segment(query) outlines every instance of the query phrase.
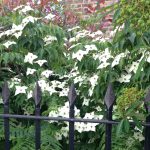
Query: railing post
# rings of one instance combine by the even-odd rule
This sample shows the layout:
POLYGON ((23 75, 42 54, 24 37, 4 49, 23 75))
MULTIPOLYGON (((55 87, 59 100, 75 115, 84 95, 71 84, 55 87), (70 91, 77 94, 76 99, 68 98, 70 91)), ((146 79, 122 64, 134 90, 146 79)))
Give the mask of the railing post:
MULTIPOLYGON (((4 105, 4 114, 9 114, 9 99, 10 93, 7 82, 5 82, 3 87, 2 90, 2 97, 4 105)), ((4 118, 4 128, 5 142, 5 150, 10 150, 10 142, 9 138, 10 134, 9 119, 10 118, 4 118)))
MULTIPOLYGON (((69 118, 74 118, 74 106, 76 97, 76 93, 75 89, 74 84, 72 84, 69 90, 68 96, 69 102, 69 107, 70 105, 69 110, 69 118)), ((75 122, 71 121, 69 123, 69 150, 74 150, 74 123, 75 122)))
MULTIPOLYGON (((145 129, 145 137, 144 150, 150 150, 150 127, 148 126, 146 126, 145 129)), ((150 90, 149 90, 144 100, 145 104, 145 106, 147 113, 150 113, 150 90)), ((146 123, 150 123, 150 116, 149 114, 146 118, 146 123)))
MULTIPOLYGON (((107 110, 107 114, 106 116, 107 120, 111 121, 112 119, 112 114, 113 106, 115 99, 115 94, 114 94, 112 85, 111 82, 108 86, 105 97, 104 101, 105 101, 106 106, 107 110)), ((111 142, 112 136, 111 138, 112 130, 112 125, 110 124, 106 124, 106 131, 105 135, 106 133, 105 140, 105 150, 110 150, 112 149, 111 142)))
MULTIPOLYGON (((40 86, 39 85, 37 81, 35 89, 33 93, 33 97, 35 101, 35 116, 40 116, 40 109, 41 95, 42 95, 40 86)), ((40 121, 41 120, 37 119, 35 121, 35 148, 36 150, 40 150, 41 144, 41 126, 40 121)))

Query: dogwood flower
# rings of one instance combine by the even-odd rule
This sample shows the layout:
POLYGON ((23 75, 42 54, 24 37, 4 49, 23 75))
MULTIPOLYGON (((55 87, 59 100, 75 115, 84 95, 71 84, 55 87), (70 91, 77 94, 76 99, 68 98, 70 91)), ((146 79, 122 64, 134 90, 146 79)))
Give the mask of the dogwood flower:
POLYGON ((68 91, 69 93, 68 88, 64 88, 63 90, 59 92, 59 96, 61 97, 66 96, 68 96, 68 91))
POLYGON ((134 133, 133 137, 137 140, 141 141, 140 142, 144 140, 145 139, 143 135, 141 134, 143 133, 138 132, 134 132, 134 133))
POLYGON ((47 36, 43 39, 44 41, 45 42, 46 42, 45 46, 52 43, 53 41, 57 41, 57 38, 54 36, 49 35, 47 36))
POLYGON ((37 18, 30 16, 27 17, 22 20, 22 24, 26 25, 27 24, 30 22, 35 23, 33 22, 37 21, 37 18))
POLYGON ((90 87, 92 88, 89 88, 88 93, 89 96, 91 97, 93 95, 94 87, 90 87))
POLYGON ((27 99, 28 99, 32 98, 33 90, 32 92, 31 90, 27 92, 27 99))
POLYGON ((16 7, 12 10, 14 11, 18 11, 17 10, 22 8, 26 5, 20 5, 16 7))
POLYGON ((46 77, 47 78, 54 72, 50 70, 46 70, 42 72, 41 75, 46 77))
POLYGON ((26 75, 30 75, 31 73, 31 75, 35 73, 33 72, 37 71, 35 69, 27 68, 27 70, 26 75))
POLYGON ((48 35, 44 38, 44 42, 52 41, 56 41, 58 39, 54 36, 48 35))
POLYGON ((42 90, 43 91, 45 91, 47 89, 48 85, 45 80, 42 79, 38 81, 38 83, 40 87, 42 90))
POLYGON ((139 66, 139 62, 133 62, 128 70, 129 74, 130 73, 133 71, 135 74, 139 66))
POLYGON ((17 95, 21 93, 26 93, 26 91, 27 87, 25 86, 16 86, 15 96, 16 95, 17 95))
POLYGON ((28 63, 33 64, 33 60, 34 60, 39 57, 37 57, 37 56, 32 53, 29 53, 26 55, 25 56, 24 62, 30 62, 28 63))
POLYGON ((17 25, 13 23, 12 28, 11 30, 16 31, 21 31, 25 28, 24 27, 22 24, 18 25, 17 25))
POLYGON ((89 105, 90 99, 84 98, 84 100, 82 104, 84 107, 84 105, 87 106, 89 105))
POLYGON ((76 37, 73 37, 69 39, 69 43, 71 43, 77 41, 76 37))
POLYGON ((85 127, 84 126, 84 131, 88 131, 86 132, 91 131, 95 132, 96 130, 96 125, 99 123, 87 123, 85 127))
POLYGON ((77 46, 81 44, 82 43, 76 43, 78 44, 74 44, 68 48, 68 50, 72 49, 77 46))
POLYGON ((24 8, 20 10, 19 11, 20 14, 24 13, 25 14, 27 13, 25 12, 34 11, 34 9, 27 5, 28 6, 24 6, 24 8))
POLYGON ((39 64, 41 66, 48 61, 45 60, 39 60, 35 62, 33 62, 39 64))
POLYGON ((111 64, 107 62, 104 62, 100 64, 97 69, 100 69, 105 68, 109 65, 111 64))
POLYGON ((75 26, 75 27, 68 29, 68 32, 78 29, 80 29, 80 27, 79 26, 75 26))
POLYGON ((90 79, 89 77, 89 80, 91 84, 92 87, 95 87, 96 83, 97 85, 98 75, 94 74, 90 79))
POLYGON ((93 119, 94 117, 94 112, 90 112, 92 113, 86 113, 84 117, 84 119, 93 119))
POLYGON ((84 55, 88 54, 88 52, 86 51, 80 50, 75 53, 73 51, 72 58, 75 59, 75 58, 80 61, 81 61, 84 55))
POLYGON ((125 83, 130 82, 130 80, 132 76, 132 74, 121 74, 121 77, 116 81, 120 81, 118 82, 123 83, 124 82, 125 83))
POLYGON ((18 32, 17 32, 12 35, 14 36, 18 39, 22 34, 22 31, 18 32))
POLYGON ((57 93, 57 90, 56 92, 55 87, 51 86, 49 86, 48 83, 45 89, 45 90, 49 92, 50 95, 54 94, 52 93, 57 93))
POLYGON ((8 41, 3 44, 7 49, 10 45, 16 44, 16 42, 12 41, 8 41))
POLYGON ((126 56, 125 53, 121 53, 115 57, 111 65, 111 67, 113 67, 119 64, 121 58, 125 57, 126 56))
POLYGON ((97 47, 93 44, 89 45, 86 45, 84 46, 86 50, 87 52, 88 50, 88 52, 93 50, 97 50, 97 47))
POLYGON ((55 19, 55 15, 51 13, 49 14, 45 17, 45 19, 50 20, 54 21, 53 20, 55 19))

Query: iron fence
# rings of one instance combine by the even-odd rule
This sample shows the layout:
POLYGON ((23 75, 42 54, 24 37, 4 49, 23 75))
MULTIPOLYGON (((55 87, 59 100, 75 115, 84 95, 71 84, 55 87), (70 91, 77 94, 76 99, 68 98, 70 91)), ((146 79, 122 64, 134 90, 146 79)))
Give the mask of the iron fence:
MULTIPOLYGON (((69 150, 74 150, 75 143, 74 142, 74 135, 75 137, 74 126, 75 122, 94 123, 105 124, 106 128, 105 129, 105 150, 112 150, 112 125, 116 125, 120 122, 118 121, 112 120, 112 117, 113 105, 115 101, 115 95, 113 91, 112 84, 109 84, 106 92, 104 100, 106 105, 106 119, 99 120, 97 119, 81 119, 73 117, 75 113, 74 109, 76 97, 76 93, 75 89, 74 84, 71 85, 69 91, 68 95, 69 103, 69 118, 59 117, 53 117, 41 116, 40 113, 40 104, 42 96, 42 92, 37 82, 36 85, 34 92, 33 90, 33 97, 35 101, 35 114, 34 116, 30 115, 30 116, 25 115, 9 114, 9 104, 10 90, 9 90, 7 82, 6 81, 4 85, 2 88, 2 96, 4 107, 4 113, 0 115, 0 119, 4 119, 4 126, 5 146, 5 150, 10 150, 10 135, 9 118, 13 118, 26 119, 34 120, 35 124, 35 148, 36 150, 40 150, 41 144, 41 123, 40 125, 41 120, 50 120, 61 121, 65 121, 69 122, 69 150)), ((145 134, 144 132, 145 139, 144 146, 144 150, 150 150, 150 114, 146 119, 145 123, 142 123, 145 129, 145 134)), ((150 107, 147 102, 150 102, 150 90, 144 100, 147 112, 150 112, 150 107)), ((130 124, 135 125, 135 123, 134 122, 130 122, 130 124)))

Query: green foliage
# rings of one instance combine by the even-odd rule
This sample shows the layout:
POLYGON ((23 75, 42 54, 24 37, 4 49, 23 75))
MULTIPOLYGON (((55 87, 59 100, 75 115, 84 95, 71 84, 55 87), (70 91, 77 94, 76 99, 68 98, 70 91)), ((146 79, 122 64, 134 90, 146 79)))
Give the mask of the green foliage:
POLYGON ((139 35, 143 35, 143 33, 149 31, 150 22, 149 19, 149 15, 150 11, 149 9, 150 5, 150 1, 148 0, 131 0, 129 1, 125 0, 121 0, 116 7, 117 10, 115 16, 114 14, 114 19, 115 25, 119 26, 123 24, 124 23, 129 23, 129 26, 139 35))
POLYGON ((146 93, 142 90, 138 90, 137 88, 133 87, 129 88, 126 88, 122 89, 121 94, 117 99, 116 101, 117 105, 118 112, 120 115, 120 116, 124 118, 124 117, 128 117, 125 115, 130 115, 128 116, 132 115, 133 112, 140 111, 140 110, 142 106, 142 101, 141 101, 144 96, 144 93, 146 93))

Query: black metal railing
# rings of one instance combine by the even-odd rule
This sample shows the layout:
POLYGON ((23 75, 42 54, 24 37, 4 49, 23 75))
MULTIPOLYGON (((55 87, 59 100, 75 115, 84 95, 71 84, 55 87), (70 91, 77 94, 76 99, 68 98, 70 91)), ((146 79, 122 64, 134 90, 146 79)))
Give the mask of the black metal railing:
MULTIPOLYGON (((74 84, 72 84, 69 90, 68 96, 69 102, 69 118, 57 117, 52 117, 40 116, 40 104, 42 96, 42 92, 37 82, 36 85, 34 92, 33 90, 33 97, 35 101, 35 114, 34 116, 30 115, 31 116, 23 115, 9 114, 9 101, 10 93, 7 82, 6 81, 2 89, 2 96, 4 107, 4 114, 0 114, 0 119, 4 119, 4 125, 5 145, 5 150, 10 150, 10 135, 9 118, 29 119, 35 121, 35 148, 36 150, 40 150, 41 144, 41 126, 40 121, 45 120, 66 121, 69 122, 69 150, 74 150, 74 144, 75 146, 74 139, 74 126, 75 122, 94 123, 104 124, 106 125, 105 138, 105 150, 111 150, 112 140, 112 135, 111 137, 112 129, 112 125, 116 125, 120 122, 112 120, 112 117, 113 105, 115 101, 115 93, 114 95, 112 84, 109 84, 106 93, 104 100, 106 105, 106 120, 90 119, 84 119, 74 118, 74 108, 76 97, 76 93, 75 89, 74 84)), ((145 128, 145 135, 144 133, 145 139, 144 146, 144 150, 150 150, 150 114, 146 119, 145 123, 141 123, 145 128)), ((149 91, 144 101, 147 112, 150 112, 150 107, 147 102, 150 102, 150 91, 149 91)), ((135 123, 134 122, 130 122, 130 124, 134 125, 135 123)))

